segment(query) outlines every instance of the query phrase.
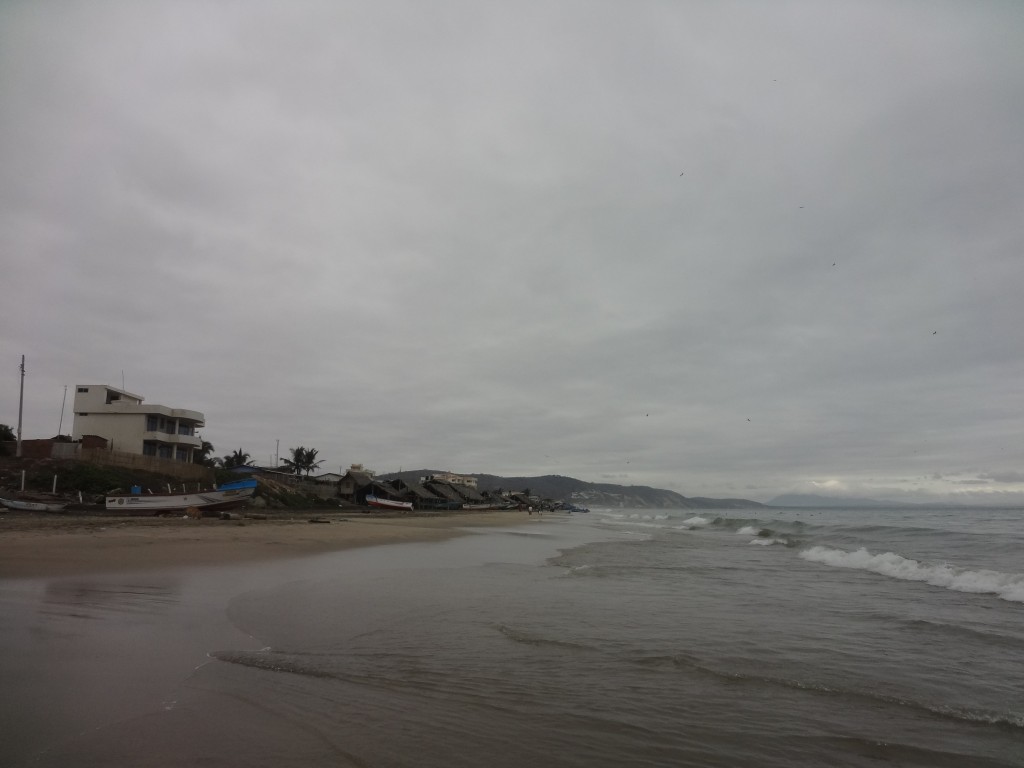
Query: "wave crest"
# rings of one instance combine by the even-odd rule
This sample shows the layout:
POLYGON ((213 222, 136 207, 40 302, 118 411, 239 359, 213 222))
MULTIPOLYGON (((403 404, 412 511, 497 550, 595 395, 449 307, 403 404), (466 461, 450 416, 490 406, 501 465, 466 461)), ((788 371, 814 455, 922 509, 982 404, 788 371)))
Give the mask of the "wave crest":
POLYGON ((588 646, 570 641, 548 638, 503 624, 496 624, 495 629, 507 638, 518 643, 536 646, 549 646, 573 650, 592 650, 588 646))
POLYGON ((930 565, 889 552, 874 555, 864 548, 851 552, 822 546, 816 546, 799 553, 800 557, 806 560, 836 567, 864 570, 898 579, 922 582, 956 591, 979 594, 993 594, 1007 601, 1024 603, 1024 574, 1009 574, 991 570, 967 570, 946 564, 930 565))

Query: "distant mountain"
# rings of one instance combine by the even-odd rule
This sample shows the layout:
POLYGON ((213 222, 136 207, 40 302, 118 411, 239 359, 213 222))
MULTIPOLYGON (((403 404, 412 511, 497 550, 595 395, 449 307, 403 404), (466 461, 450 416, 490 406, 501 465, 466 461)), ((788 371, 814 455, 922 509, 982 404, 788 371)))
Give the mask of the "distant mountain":
MULTIPOLYGON (((528 490, 531 494, 545 499, 560 500, 590 507, 664 508, 700 508, 704 509, 761 507, 765 505, 744 499, 687 498, 673 491, 641 486, 627 486, 599 483, 592 483, 565 476, 551 475, 532 477, 506 477, 483 474, 472 474, 477 478, 479 491, 509 490, 516 491, 528 490)), ((407 482, 416 482, 423 476, 440 473, 434 470, 414 470, 378 476, 384 480, 400 478, 407 482)))
POLYGON ((919 506, 903 502, 897 502, 855 497, 835 497, 812 494, 785 494, 776 497, 766 503, 769 506, 794 507, 833 507, 855 508, 898 507, 919 506))

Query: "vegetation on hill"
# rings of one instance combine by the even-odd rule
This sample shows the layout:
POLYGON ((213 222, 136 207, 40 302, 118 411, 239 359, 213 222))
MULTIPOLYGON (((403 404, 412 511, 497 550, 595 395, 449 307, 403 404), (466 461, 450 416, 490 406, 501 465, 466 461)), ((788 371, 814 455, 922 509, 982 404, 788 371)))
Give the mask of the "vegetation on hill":
MULTIPOLYGON (((530 494, 546 499, 569 502, 589 507, 669 508, 743 508, 764 506, 757 502, 741 499, 688 498, 674 491, 643 486, 629 486, 601 483, 592 483, 565 476, 551 475, 532 477, 506 477, 484 474, 473 474, 477 479, 480 492, 521 491, 528 489, 530 494)), ((437 473, 437 470, 413 470, 379 476, 383 480, 399 477, 407 482, 417 482, 420 477, 437 473)))

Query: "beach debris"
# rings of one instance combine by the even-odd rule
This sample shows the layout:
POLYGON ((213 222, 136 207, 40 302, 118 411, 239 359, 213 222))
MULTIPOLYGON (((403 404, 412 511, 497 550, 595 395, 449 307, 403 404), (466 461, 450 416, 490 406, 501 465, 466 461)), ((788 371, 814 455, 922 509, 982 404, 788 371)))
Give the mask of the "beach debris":
POLYGON ((196 506, 191 506, 186 509, 186 517, 191 519, 202 520, 202 512, 196 506))
POLYGON ((311 523, 316 523, 329 524, 333 521, 325 518, 320 517, 316 518, 310 518, 308 522, 311 523))

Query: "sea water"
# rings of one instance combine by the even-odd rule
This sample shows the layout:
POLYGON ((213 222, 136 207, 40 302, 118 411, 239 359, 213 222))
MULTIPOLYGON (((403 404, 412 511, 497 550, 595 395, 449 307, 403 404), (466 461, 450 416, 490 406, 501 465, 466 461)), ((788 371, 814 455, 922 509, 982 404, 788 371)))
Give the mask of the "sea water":
POLYGON ((728 511, 597 510, 499 530, 485 529, 442 543, 384 546, 265 564, 75 579, 0 582, 0 671, 6 694, 0 707, 0 765, 434 766, 1023 766, 1024 758, 1024 511, 980 509, 764 509, 728 511))

